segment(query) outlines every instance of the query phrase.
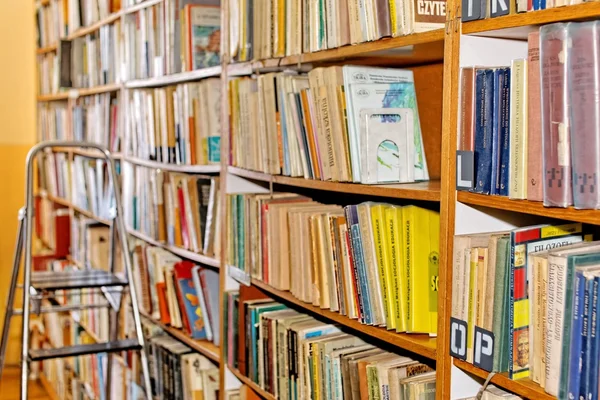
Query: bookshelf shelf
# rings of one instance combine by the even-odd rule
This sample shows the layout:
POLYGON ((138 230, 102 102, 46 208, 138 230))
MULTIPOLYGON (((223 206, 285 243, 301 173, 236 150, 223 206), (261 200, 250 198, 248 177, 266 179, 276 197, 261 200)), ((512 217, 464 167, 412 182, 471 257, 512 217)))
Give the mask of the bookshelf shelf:
POLYGON ((179 172, 193 174, 197 174, 216 173, 220 172, 220 165, 180 165, 164 163, 146 160, 134 157, 126 156, 120 156, 121 160, 129 162, 136 165, 168 171, 179 172))
POLYGON ((304 302, 294 297, 290 292, 278 290, 256 279, 252 279, 252 284, 269 294, 288 303, 292 304, 316 316, 318 316, 339 324, 358 332, 380 340, 394 346, 414 353, 430 359, 436 360, 436 352, 437 340, 426 335, 406 334, 397 333, 383 328, 366 325, 335 312, 323 309, 304 302))
POLYGON ((105 225, 110 225, 110 221, 96 216, 91 212, 83 209, 77 206, 65 199, 53 196, 53 195, 47 194, 43 195, 51 201, 55 203, 72 209, 76 212, 105 225))
POLYGON ((175 74, 152 78, 132 80, 125 83, 125 88, 138 88, 157 87, 192 81, 213 77, 219 77, 222 71, 221 65, 213 67, 175 74))
MULTIPOLYGON (((62 147, 54 147, 53 150, 54 152, 67 153, 71 153, 75 155, 78 155, 91 158, 103 158, 103 153, 97 150, 93 149, 70 148, 66 147, 62 147)), ((121 159, 122 155, 119 153, 110 153, 114 159, 121 159)))
POLYGON ((179 329, 174 328, 154 319, 147 315, 143 315, 143 317, 151 321, 155 324, 159 326, 170 335, 172 336, 197 352, 205 356, 218 364, 220 361, 220 351, 219 347, 208 341, 198 340, 192 339, 179 329))
POLYGON ((36 54, 41 55, 52 52, 57 51, 57 46, 55 43, 54 45, 46 46, 48 47, 38 48, 36 50, 36 54))
POLYGON ((563 7, 552 8, 531 12, 515 14, 494 18, 490 18, 466 22, 462 24, 462 34, 481 34, 487 36, 525 39, 528 33, 540 25, 557 22, 586 19, 600 16, 600 4, 592 2, 563 7))
POLYGON ((240 373, 239 370, 228 367, 233 374, 244 384, 250 387, 253 391, 266 400, 275 400, 276 398, 275 396, 262 389, 262 388, 247 377, 240 373))
POLYGON ((424 182, 405 184, 381 185, 368 185, 349 183, 324 181, 311 179, 289 177, 285 176, 268 174, 260 172, 252 171, 236 167, 228 167, 227 171, 235 175, 249 179, 275 183, 283 185, 336 192, 349 193, 372 196, 440 202, 440 181, 435 180, 424 182))
POLYGON ((466 204, 516 212, 546 217, 592 224, 600 225, 600 213, 596 210, 578 210, 573 207, 563 208, 554 208, 544 207, 542 202, 523 200, 513 200, 506 197, 476 194, 462 191, 457 192, 457 200, 466 204))
POLYGON ((312 53, 305 53, 297 55, 230 65, 232 73, 239 72, 250 67, 254 70, 270 69, 283 66, 294 66, 306 63, 319 63, 352 59, 360 60, 363 65, 368 61, 363 58, 376 56, 378 65, 385 63, 399 65, 406 62, 412 64, 439 61, 443 59, 444 45, 444 28, 430 31, 391 38, 385 38, 374 41, 345 46, 312 53))
POLYGON ((68 100, 69 96, 69 92, 58 92, 60 93, 39 95, 37 96, 37 100, 38 102, 42 102, 59 101, 68 100))
POLYGON ((220 261, 210 257, 200 254, 181 248, 163 243, 155 240, 137 231, 132 229, 128 229, 128 233, 135 237, 148 243, 154 246, 161 247, 173 253, 182 257, 198 263, 216 268, 220 268, 220 261))
MULTIPOLYGON (((509 379, 506 373, 496 373, 491 380, 492 383, 523 397, 527 398, 543 400, 555 400, 557 398, 547 393, 540 386, 529 379, 513 380, 509 379)), ((462 360, 453 359, 454 365, 466 372, 484 379, 490 374, 488 372, 462 360)))
POLYGON ((129 14, 152 6, 163 2, 165 0, 147 0, 133 6, 131 6, 122 11, 123 14, 129 14))
POLYGON ((54 94, 38 95, 37 100, 39 102, 58 101, 71 99, 98 94, 114 92, 118 91, 122 88, 122 84, 118 83, 111 83, 113 84, 101 85, 89 88, 74 88, 67 91, 56 93, 54 94))
POLYGON ((119 11, 114 13, 103 19, 102 19, 95 23, 89 26, 81 28, 66 37, 66 40, 72 40, 86 35, 94 32, 100 29, 103 25, 108 25, 118 20, 121 16, 122 12, 119 11))

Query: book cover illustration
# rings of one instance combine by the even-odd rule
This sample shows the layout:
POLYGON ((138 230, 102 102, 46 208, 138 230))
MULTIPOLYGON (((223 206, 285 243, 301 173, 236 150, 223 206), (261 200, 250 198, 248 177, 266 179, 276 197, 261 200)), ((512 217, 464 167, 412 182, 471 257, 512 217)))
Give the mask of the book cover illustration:
POLYGON ((192 65, 192 70, 200 69, 215 66, 220 64, 219 56, 220 46, 220 7, 214 6, 190 5, 188 10, 189 14, 190 44, 191 57, 189 58, 192 65))
POLYGON ((177 284, 189 323, 191 337, 195 339, 207 339, 206 330, 199 299, 194 284, 192 277, 192 268, 194 267, 193 263, 183 261, 175 265, 175 272, 177 284))
MULTIPOLYGON (((425 180, 429 180, 429 176, 427 166, 423 144, 417 104, 415 86, 413 82, 395 82, 391 83, 371 84, 350 84, 350 90, 352 99, 353 117, 355 120, 355 126, 360 127, 360 111, 364 109, 383 108, 383 109, 396 108, 403 108, 412 109, 413 113, 414 159, 414 179, 420 181, 425 180)), ((360 146, 365 146, 362 142, 360 146)))
POLYGON ((526 378, 530 376, 529 353, 529 282, 532 278, 531 267, 527 266, 528 254, 539 251, 549 250, 582 241, 582 223, 577 223, 553 226, 547 225, 540 225, 515 230, 511 232, 511 252, 510 293, 509 324, 509 379, 517 379, 526 378))

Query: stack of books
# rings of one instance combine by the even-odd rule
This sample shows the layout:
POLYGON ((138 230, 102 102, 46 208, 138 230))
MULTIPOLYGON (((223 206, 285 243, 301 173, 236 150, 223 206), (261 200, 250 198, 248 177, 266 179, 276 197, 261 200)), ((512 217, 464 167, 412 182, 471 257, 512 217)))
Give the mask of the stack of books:
POLYGON ((66 27, 64 9, 64 0, 53 0, 49 2, 48 6, 38 7, 36 11, 37 35, 37 44, 38 48, 45 48, 57 45, 60 39, 66 35, 66 27))
POLYGON ((294 193, 277 193, 261 195, 249 194, 228 195, 227 208, 228 263, 279 290, 288 290, 296 297, 305 302, 340 313, 368 325, 382 326, 399 332, 426 333, 434 335, 437 331, 437 282, 439 258, 439 216, 437 212, 414 206, 403 207, 370 202, 347 206, 325 205, 294 193))
POLYGON ((427 365, 406 357, 391 353, 366 342, 356 336, 343 332, 338 326, 324 323, 308 315, 297 312, 267 297, 253 287, 240 287, 239 291, 226 292, 227 335, 225 349, 228 364, 277 398, 313 399, 317 398, 338 399, 350 398, 435 399, 435 371, 427 365))
POLYGON ((212 257, 219 254, 220 245, 219 228, 219 178, 214 176, 194 175, 175 173, 143 167, 135 167, 132 163, 123 162, 121 166, 125 224, 130 228, 150 237, 155 240, 212 257))
POLYGON ((376 68, 347 65, 313 69, 306 75, 286 72, 265 74, 257 78, 242 78, 230 81, 231 165, 268 173, 324 180, 359 182, 369 184, 426 181, 429 177, 421 130, 413 72, 408 70, 376 68))
POLYGON ((600 141, 600 129, 595 122, 600 118, 600 110, 595 102, 589 100, 600 88, 598 83, 593 79, 594 69, 599 62, 592 44, 600 34, 600 21, 547 25, 529 35, 528 48, 529 59, 515 59, 510 66, 495 68, 474 67, 464 68, 461 73, 461 95, 463 99, 459 132, 459 150, 473 151, 475 156, 475 185, 472 191, 476 193, 508 196, 512 198, 539 201, 550 207, 567 207, 572 205, 579 209, 599 209, 600 205, 597 182, 600 171, 597 166, 597 146, 600 141), (562 57, 563 62, 554 62, 562 57))
POLYGON ((66 102, 50 102, 46 103, 38 103, 37 110, 37 127, 38 141, 57 140, 67 140, 71 139, 67 127, 69 119, 68 115, 67 104, 66 102))
POLYGON ((119 150, 121 137, 120 124, 120 96, 106 93, 80 98, 77 99, 72 110, 72 119, 71 132, 75 141, 84 141, 98 144, 104 146, 110 151, 115 152, 119 150))
POLYGON ((360 2, 349 2, 338 0, 314 3, 309 1, 291 0, 245 0, 234 2, 230 7, 230 19, 231 55, 238 61, 259 60, 307 53, 375 40, 385 37, 398 36, 442 28, 446 20, 446 1, 424 3, 416 1, 392 1, 368 0, 360 2))
POLYGON ((453 317, 464 322, 468 328, 465 359, 472 363, 474 356, 474 333, 477 328, 493 333, 495 344, 493 355, 493 371, 508 372, 511 379, 530 378, 544 388, 547 393, 560 398, 595 398, 598 394, 597 376, 599 352, 597 315, 598 301, 600 243, 584 241, 592 237, 583 233, 581 223, 562 225, 538 225, 507 231, 456 236, 454 242, 453 317))
POLYGON ((60 69, 59 64, 60 58, 54 53, 47 53, 38 56, 38 66, 37 70, 38 84, 38 93, 41 95, 47 95, 57 93, 60 88, 60 69))
POLYGON ((139 298, 138 302, 141 312, 164 324, 181 329, 193 339, 213 341, 217 346, 220 341, 219 292, 219 277, 218 273, 210 269, 195 265, 189 261, 183 260, 163 248, 151 246, 136 239, 132 244, 134 274, 133 279, 136 286, 139 290, 139 298))
POLYGON ((220 159, 221 114, 220 79, 207 79, 202 81, 153 89, 131 91, 129 100, 130 122, 123 139, 123 152, 127 155, 132 155, 138 158, 179 165, 195 165, 218 164, 220 159))

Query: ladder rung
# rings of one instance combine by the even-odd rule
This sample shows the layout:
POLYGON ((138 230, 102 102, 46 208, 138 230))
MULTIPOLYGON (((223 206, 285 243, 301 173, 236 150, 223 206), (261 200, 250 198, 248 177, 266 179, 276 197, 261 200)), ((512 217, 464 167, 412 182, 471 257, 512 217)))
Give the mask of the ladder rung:
POLYGON ((30 361, 40 361, 50 359, 69 357, 74 357, 93 354, 109 352, 116 352, 132 350, 140 350, 141 346, 136 339, 125 339, 111 342, 77 345, 52 349, 37 349, 29 351, 29 357, 30 361))
POLYGON ((56 290, 71 289, 96 288, 106 286, 126 286, 127 282, 108 272, 99 270, 76 270, 78 271, 58 272, 37 272, 32 274, 31 286, 37 290, 56 290))

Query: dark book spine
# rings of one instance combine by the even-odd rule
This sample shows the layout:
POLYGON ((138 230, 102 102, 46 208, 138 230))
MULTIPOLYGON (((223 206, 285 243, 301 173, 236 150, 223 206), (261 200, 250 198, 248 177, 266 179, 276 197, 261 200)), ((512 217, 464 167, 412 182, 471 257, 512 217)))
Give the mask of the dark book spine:
POLYGON ((476 110, 475 143, 476 185, 473 191, 477 193, 489 194, 491 189, 492 157, 492 107, 494 70, 476 70, 476 110))
POLYGON ((600 336, 600 325, 598 322, 599 297, 600 277, 595 277, 593 283, 593 288, 591 298, 590 350, 588 353, 589 363, 587 378, 588 384, 587 383, 586 399, 598 400, 598 391, 597 378, 599 375, 599 369, 600 357, 597 356, 600 346, 599 342, 600 336))
POLYGON ((359 250, 356 244, 355 235, 352 229, 352 226, 358 223, 358 219, 356 206, 352 205, 345 208, 347 223, 347 232, 348 230, 350 248, 352 255, 352 266, 356 283, 357 297, 358 297, 357 302, 359 306, 360 318, 360 322, 365 322, 365 302, 367 294, 363 294, 362 288, 360 282, 360 273, 358 252, 359 250))
POLYGON ((503 74, 502 69, 496 69, 493 73, 493 82, 492 117, 491 123, 492 141, 492 147, 491 151, 492 155, 491 166, 491 177, 490 194, 494 195, 498 195, 500 190, 500 155, 501 141, 500 128, 502 96, 503 74))
POLYGON ((509 196, 509 174, 510 168, 509 164, 510 154, 510 89, 511 82, 510 75, 510 68, 504 68, 501 73, 502 81, 500 86, 501 94, 500 108, 499 129, 499 143, 500 147, 499 150, 500 154, 499 177, 498 194, 502 196, 509 196))
POLYGON ((579 397, 582 400, 588 399, 587 395, 589 391, 590 379, 589 380, 590 364, 591 342, 592 338, 591 331, 592 305, 594 286, 594 277, 590 279, 585 279, 585 284, 584 305, 582 327, 582 345, 580 361, 581 363, 581 367, 579 397))
MULTIPOLYGON (((568 374, 564 375, 561 374, 561 380, 559 394, 559 398, 578 399, 581 379, 581 353, 584 341, 583 332, 584 300, 586 289, 586 280, 582 272, 577 272, 575 277, 572 306, 573 308, 571 330, 570 351, 568 356, 568 360, 563 360, 563 362, 568 362, 568 374), (564 397, 567 392, 569 397, 564 397)), ((563 353, 563 356, 568 355, 563 353)))

